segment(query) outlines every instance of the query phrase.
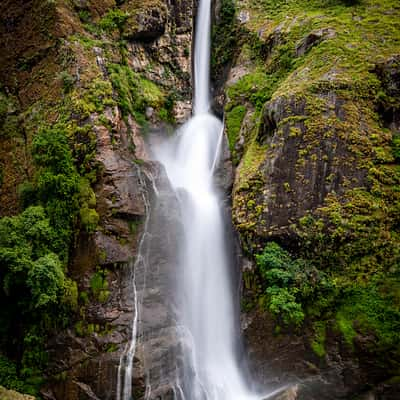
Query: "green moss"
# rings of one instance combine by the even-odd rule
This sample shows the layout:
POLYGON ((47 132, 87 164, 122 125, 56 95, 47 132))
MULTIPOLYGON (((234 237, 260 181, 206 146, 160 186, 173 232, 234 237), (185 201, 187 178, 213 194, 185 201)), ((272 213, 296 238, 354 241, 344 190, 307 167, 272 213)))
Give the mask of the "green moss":
POLYGON ((235 5, 233 0, 222 0, 220 6, 220 15, 213 27, 212 34, 212 44, 211 63, 213 75, 215 80, 218 81, 218 77, 222 74, 224 69, 232 60, 235 54, 240 38, 240 27, 237 25, 235 5))
POLYGON ((104 303, 108 300, 110 293, 108 289, 107 272, 106 270, 99 270, 99 271, 92 275, 92 277, 90 281, 90 285, 92 292, 94 296, 100 303, 104 303))
POLYGON ((353 326, 353 321, 352 319, 348 319, 343 313, 339 312, 336 316, 336 320, 338 328, 342 334, 347 344, 353 348, 354 346, 353 339, 357 336, 357 332, 355 330, 353 326))
POLYGON ((319 322, 315 322, 313 326, 314 330, 314 337, 311 343, 311 347, 314 352, 318 357, 322 358, 325 356, 326 352, 325 346, 326 336, 326 323, 322 321, 317 321, 319 322))
POLYGON ((394 349, 398 352, 400 351, 397 347, 400 339, 400 321, 399 298, 400 283, 397 279, 385 277, 386 278, 376 279, 375 283, 364 286, 359 286, 351 289, 339 311, 337 319, 339 327, 345 336, 347 342, 352 335, 354 338, 354 333, 348 326, 356 326, 359 333, 366 334, 374 334, 377 339, 376 346, 380 349, 394 349))
POLYGON ((232 153, 234 151, 236 142, 240 131, 241 125, 246 113, 246 109, 243 105, 239 105, 226 112, 225 116, 225 120, 227 132, 229 147, 232 153))
POLYGON ((239 179, 237 185, 238 188, 240 188, 248 182, 250 178, 254 176, 259 170, 260 165, 265 159, 267 147, 259 144, 254 140, 248 147, 245 152, 241 161, 239 168, 239 179))
POLYGON ((122 10, 117 8, 111 10, 99 21, 98 26, 106 32, 111 32, 117 30, 122 31, 123 27, 124 27, 125 23, 129 17, 129 14, 122 10))
POLYGON ((143 124, 145 120, 144 114, 146 107, 152 107, 159 111, 166 103, 166 98, 165 94, 157 85, 134 72, 128 67, 129 66, 113 64, 108 67, 111 73, 110 77, 114 88, 118 94, 118 98, 117 102, 125 116, 130 114, 134 116, 138 122, 143 124))
POLYGON ((75 332, 79 337, 83 337, 85 336, 84 323, 83 321, 78 321, 75 325, 75 332))
POLYGON ((118 346, 114 343, 108 343, 106 346, 106 352, 110 353, 115 352, 118 350, 118 346))
POLYGON ((96 229, 99 221, 99 216, 96 210, 88 208, 89 207, 85 207, 80 209, 80 217, 81 223, 84 228, 87 232, 91 233, 95 232, 96 229))
POLYGON ((280 80, 278 74, 269 74, 264 68, 260 68, 254 72, 248 74, 241 78, 234 84, 227 89, 227 93, 231 102, 235 104, 243 104, 244 101, 248 101, 259 110, 261 110, 262 106, 269 100, 276 89, 280 80))

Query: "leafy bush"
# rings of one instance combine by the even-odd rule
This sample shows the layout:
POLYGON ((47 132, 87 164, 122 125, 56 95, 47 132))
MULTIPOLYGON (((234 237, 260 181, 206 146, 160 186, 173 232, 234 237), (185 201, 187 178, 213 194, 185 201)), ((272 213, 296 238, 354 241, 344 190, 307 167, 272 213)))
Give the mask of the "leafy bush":
POLYGON ((297 300, 299 291, 294 284, 296 277, 300 272, 298 264, 291 259, 290 255, 277 244, 273 242, 269 242, 265 248, 262 254, 256 256, 256 260, 266 289, 265 290, 267 301, 266 307, 276 316, 281 319, 287 325, 292 324, 298 326, 301 324, 304 318, 304 314, 301 303, 297 300))
POLYGON ((256 260, 262 280, 263 285, 267 301, 265 307, 278 317, 282 319, 285 324, 293 324, 298 326, 304 319, 306 312, 310 315, 319 316, 328 311, 332 306, 336 300, 338 292, 336 285, 328 275, 314 267, 311 263, 301 259, 293 259, 288 252, 273 241, 267 244, 262 253, 256 256, 256 260))
POLYGON ((111 32, 118 29, 118 30, 122 30, 123 27, 126 21, 129 16, 127 13, 119 9, 113 9, 108 12, 99 22, 99 24, 100 28, 107 32, 111 32))
POLYGON ((61 81, 64 93, 66 93, 70 92, 73 87, 75 80, 73 76, 66 71, 62 71, 59 75, 59 78, 61 81))
POLYGON ((272 286, 267 289, 266 292, 269 297, 268 309, 276 316, 280 317, 286 325, 292 324, 298 326, 303 322, 304 318, 304 313, 301 304, 296 301, 296 297, 286 288, 276 287, 278 286, 272 286))
MULTIPOLYGON (((78 290, 75 282, 65 277, 64 270, 67 264, 70 245, 79 226, 80 210, 87 210, 90 217, 82 216, 82 225, 91 231, 97 224, 98 216, 94 209, 97 201, 87 179, 82 179, 77 171, 69 144, 65 124, 41 129, 32 142, 32 155, 37 168, 33 181, 25 184, 19 189, 25 209, 19 216, 0 218, 0 302, 4 306, 0 308, 0 337, 2 348, 10 349, 6 356, 19 361, 18 378, 24 382, 24 392, 35 394, 42 382, 43 371, 47 358, 43 346, 47 333, 56 327, 65 326, 72 311, 76 310, 78 305, 78 290), (19 343, 18 350, 13 347, 13 343, 19 343)), ((16 387, 0 376, 0 384, 16 387)))
POLYGON ((15 364, 7 358, 0 354, 0 381, 3 386, 9 389, 12 389, 18 391, 24 391, 24 383, 19 378, 17 372, 17 368, 15 364))
POLYGON ((6 217, 0 220, 0 261, 2 265, 2 269, 0 277, 5 296, 15 296, 22 307, 21 313, 32 311, 33 309, 45 307, 51 303, 55 303, 62 289, 64 276, 59 258, 53 251, 55 232, 50 226, 49 220, 46 216, 42 206, 31 206, 17 217, 6 217), (24 296, 21 293, 31 293, 24 296))
POLYGON ((53 253, 49 253, 34 262, 31 269, 28 271, 27 284, 31 291, 34 307, 39 308, 49 305, 47 304, 56 304, 63 288, 64 280, 64 276, 58 256, 53 253))

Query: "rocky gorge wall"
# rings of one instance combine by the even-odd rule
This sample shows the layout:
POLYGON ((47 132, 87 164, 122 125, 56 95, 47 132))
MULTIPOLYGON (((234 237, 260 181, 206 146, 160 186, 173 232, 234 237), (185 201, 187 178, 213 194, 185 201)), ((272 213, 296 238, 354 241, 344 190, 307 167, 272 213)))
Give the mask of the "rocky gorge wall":
MULTIPOLYGON (((177 347, 171 327, 171 315, 164 288, 168 265, 173 265, 174 245, 172 239, 165 240, 177 226, 172 213, 162 214, 168 194, 155 207, 159 211, 150 218, 150 207, 157 186, 161 192, 167 178, 148 157, 143 137, 153 129, 167 131, 187 118, 191 111, 191 54, 193 23, 193 2, 184 0, 162 1, 47 1, 2 2, 1 7, 1 65, 0 69, 1 87, 1 215, 11 217, 8 221, 19 221, 22 210, 32 205, 44 208, 45 223, 55 230, 55 239, 62 241, 63 255, 55 248, 51 248, 62 267, 60 288, 56 289, 51 301, 35 310, 32 321, 17 308, 12 316, 2 314, 2 321, 6 321, 0 354, 6 365, 0 375, 7 385, 36 395, 41 387, 41 397, 48 399, 115 399, 120 357, 130 338, 135 305, 133 300, 132 273, 139 283, 138 292, 145 304, 149 293, 153 293, 149 312, 144 312, 145 318, 134 363, 134 394, 144 393, 147 379, 154 383, 154 396, 171 390, 158 374, 167 373, 163 367, 169 358, 167 353, 177 347), (146 263, 136 264, 144 227, 165 221, 156 238, 159 248, 154 250, 153 239, 146 240, 146 263), (154 287, 144 288, 144 278, 155 273, 144 269, 148 263, 161 273, 152 279, 154 287), (147 346, 158 348, 151 372, 144 367, 149 363, 147 346), (9 351, 13 339, 18 344, 19 352, 9 351), (65 212, 53 207, 60 202, 65 212), (19 331, 12 333, 11 327, 17 325, 19 331), (67 197, 72 202, 61 203, 67 197)), ((18 290, 16 286, 8 293, 2 294, 2 301, 11 302, 18 290)), ((1 236, 2 251, 14 250, 18 244, 6 242, 1 236)), ((22 277, 22 287, 29 284, 29 270, 22 277)), ((13 264, 5 261, 6 268, 13 272, 13 264)), ((37 262, 34 247, 30 262, 37 262)))
POLYGON ((242 270, 243 275, 242 324, 254 376, 273 387, 283 383, 298 384, 296 398, 313 399, 357 398, 394 399, 398 396, 399 354, 398 321, 399 313, 398 192, 399 184, 398 127, 399 47, 398 5, 394 2, 296 1, 223 1, 219 2, 220 13, 214 32, 213 79, 217 88, 217 109, 224 107, 227 136, 235 170, 235 177, 232 195, 234 224, 238 232, 243 253, 242 270))

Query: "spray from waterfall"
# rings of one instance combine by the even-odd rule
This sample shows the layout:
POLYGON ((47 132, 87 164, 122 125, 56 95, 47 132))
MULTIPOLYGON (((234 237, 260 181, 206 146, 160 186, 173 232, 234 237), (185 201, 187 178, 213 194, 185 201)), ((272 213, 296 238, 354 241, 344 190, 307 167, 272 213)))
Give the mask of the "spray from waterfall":
POLYGON ((180 251, 181 259, 177 277, 177 290, 181 293, 182 297, 178 315, 185 334, 182 340, 186 340, 191 353, 186 357, 184 381, 180 386, 187 400, 240 400, 259 399, 264 396, 253 393, 248 386, 243 373, 244 367, 239 364, 237 338, 240 333, 234 318, 236 314, 232 280, 234 272, 229 262, 227 252, 226 231, 219 199, 213 180, 213 174, 219 159, 223 130, 223 123, 210 113, 210 90, 209 86, 211 7, 211 0, 200 0, 196 25, 196 33, 194 69, 195 82, 194 115, 177 133, 176 137, 170 142, 159 147, 156 151, 157 158, 165 167, 169 178, 173 187, 179 195, 184 233, 184 239, 180 251))
MULTIPOLYGON (((183 233, 179 240, 178 256, 170 277, 174 282, 174 300, 164 298, 173 304, 175 338, 181 349, 175 360, 168 359, 168 367, 174 366, 176 373, 166 382, 163 373, 157 373, 157 381, 153 382, 147 370, 145 400, 164 397, 155 393, 159 387, 169 386, 172 390, 165 398, 177 400, 257 400, 266 399, 277 392, 261 395, 250 388, 244 372, 246 368, 240 362, 238 339, 240 333, 237 321, 238 310, 235 306, 233 277, 236 272, 229 261, 226 226, 224 222, 220 198, 214 184, 214 174, 219 162, 223 140, 223 123, 210 112, 210 60, 211 0, 200 0, 196 25, 194 71, 195 85, 193 117, 179 129, 174 137, 153 146, 155 157, 164 167, 176 198, 175 207, 179 208, 179 219, 183 233)), ((133 268, 132 285, 134 300, 134 316, 132 324, 132 337, 120 359, 117 400, 132 400, 133 361, 138 341, 143 340, 140 331, 143 297, 150 287, 136 282, 135 271, 140 269, 145 281, 148 272, 160 268, 149 264, 149 242, 158 236, 149 227, 150 205, 144 195, 147 216, 136 262, 133 268)), ((153 338, 162 338, 162 329, 156 328, 147 333, 153 338)), ((156 353, 156 348, 142 348, 144 354, 156 353)), ((168 213, 174 210, 164 210, 157 204, 158 210, 168 213)), ((156 293, 160 289, 156 285, 152 288, 156 293)), ((155 190, 159 200, 164 197, 155 190)), ((153 366, 145 365, 148 370, 153 366)))

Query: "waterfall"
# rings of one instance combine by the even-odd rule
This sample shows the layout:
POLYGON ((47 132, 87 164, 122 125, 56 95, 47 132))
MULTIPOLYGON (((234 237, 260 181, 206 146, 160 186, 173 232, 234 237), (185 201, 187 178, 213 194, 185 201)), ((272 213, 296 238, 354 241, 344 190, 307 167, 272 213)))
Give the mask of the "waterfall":
POLYGON ((236 314, 240 310, 235 310, 232 277, 234 273, 228 259, 226 238, 227 234, 220 205, 220 200, 213 181, 213 173, 220 150, 223 128, 222 122, 210 113, 210 91, 209 87, 211 10, 211 0, 200 0, 197 19, 194 68, 195 87, 194 104, 194 115, 177 133, 176 137, 156 150, 156 156, 166 169, 170 182, 179 196, 184 234, 184 239, 180 251, 180 264, 176 280, 176 290, 181 294, 181 300, 178 306, 179 323, 185 333, 181 338, 189 343, 188 347, 192 351, 186 357, 183 385, 179 385, 179 391, 184 393, 183 399, 192 400, 241 400, 266 398, 252 392, 249 388, 242 372, 245 368, 239 365, 237 339, 240 333, 235 323, 236 314))
MULTIPOLYGON (((179 129, 174 137, 152 145, 155 159, 165 167, 169 189, 157 193, 157 202, 150 207, 145 197, 147 216, 136 262, 133 269, 134 318, 132 324, 132 337, 120 359, 117 400, 132 400, 133 360, 137 346, 142 346, 141 351, 147 361, 144 366, 146 370, 146 390, 143 399, 162 398, 181 400, 259 400, 267 398, 277 392, 262 395, 251 389, 244 373, 247 369, 240 363, 239 346, 240 331, 237 322, 238 311, 235 306, 233 277, 236 271, 229 261, 229 247, 226 240, 230 233, 224 222, 220 197, 214 183, 214 172, 219 160, 223 138, 224 124, 210 112, 210 60, 211 0, 200 0, 196 24, 194 69, 195 87, 193 117, 179 129), (157 370, 152 372, 152 358, 159 360, 159 356, 152 343, 162 343, 165 326, 157 326, 157 321, 142 331, 139 326, 150 308, 143 309, 144 302, 154 307, 154 293, 160 293, 159 281, 161 272, 168 274, 168 284, 173 286, 170 291, 165 290, 165 314, 170 314, 169 327, 176 341, 176 354, 169 353, 167 363, 168 371, 157 370), (151 265, 152 246, 156 245, 161 232, 157 227, 167 215, 177 211, 180 236, 176 240, 176 248, 172 271, 166 271, 166 264, 151 265), (166 396, 162 389, 169 386, 172 390, 166 396), (167 201, 172 192, 175 202, 167 201), (139 269, 142 282, 135 275, 139 269), (164 206, 172 204, 173 209, 164 206), (146 292, 149 296, 146 302, 146 292)), ((171 236, 174 222, 172 217, 167 228, 171 236)))

